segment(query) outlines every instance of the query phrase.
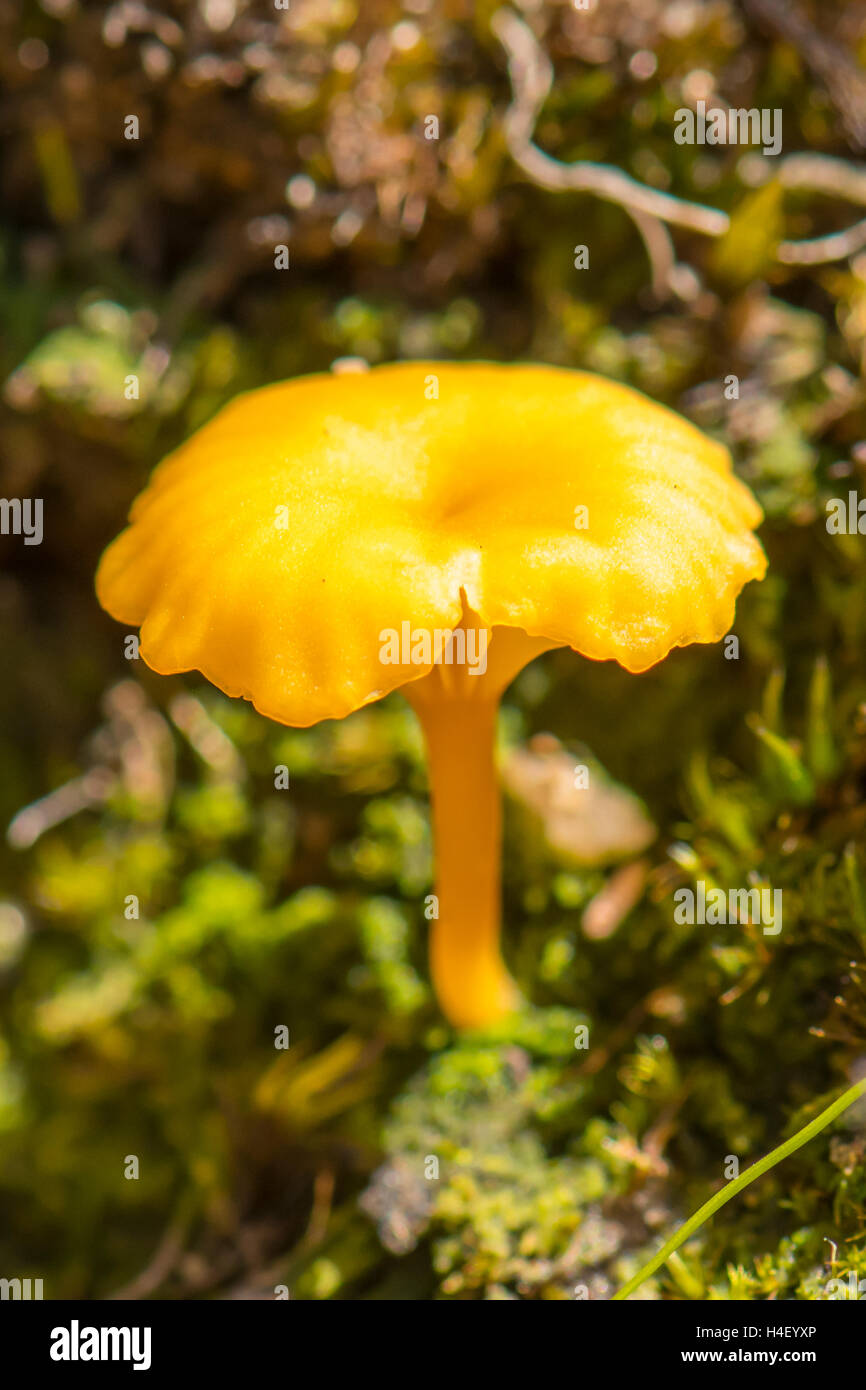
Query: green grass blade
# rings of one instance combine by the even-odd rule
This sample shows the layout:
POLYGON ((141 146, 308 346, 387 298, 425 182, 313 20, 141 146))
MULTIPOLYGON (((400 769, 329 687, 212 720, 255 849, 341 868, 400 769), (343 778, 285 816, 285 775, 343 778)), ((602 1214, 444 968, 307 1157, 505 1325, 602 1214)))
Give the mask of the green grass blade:
POLYGON ((866 1094, 866 1077, 846 1091, 804 1128, 755 1163, 706 1202, 686 1221, 652 1259, 613 1296, 614 1301, 626 1299, 637 1289, 696 1231, 724 1205, 747 1186, 807 1143, 843 1112, 866 1094))

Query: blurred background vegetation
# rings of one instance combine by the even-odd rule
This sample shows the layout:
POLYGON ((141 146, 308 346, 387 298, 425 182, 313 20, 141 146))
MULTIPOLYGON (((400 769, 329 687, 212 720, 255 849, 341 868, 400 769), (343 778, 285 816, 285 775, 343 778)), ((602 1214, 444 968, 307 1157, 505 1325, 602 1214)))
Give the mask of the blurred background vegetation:
MULTIPOLYGON (((722 1179, 728 1154, 746 1164, 816 1113, 866 1056, 866 555, 861 537, 827 535, 825 501, 858 489, 865 464, 866 248, 814 265, 785 262, 779 243, 839 233, 859 216, 849 197, 788 188, 757 150, 676 145, 675 110, 696 101, 783 110, 785 151, 832 155, 860 174, 866 135, 866 6, 756 0, 600 0, 589 8, 543 0, 514 5, 554 69, 534 138, 555 160, 608 162, 645 184, 731 215, 723 238, 673 228, 674 267, 621 207, 588 194, 540 188, 516 162, 504 118, 513 96, 492 0, 293 0, 289 9, 237 0, 0 1, 2 116, 0 255, 0 492, 45 500, 43 545, 2 536, 0 727, 0 1134, 0 1275, 44 1277, 46 1297, 270 1298, 281 1284, 297 1299, 605 1298, 722 1179), (91 582, 97 560, 156 461, 239 390, 297 373, 419 356, 544 361, 602 371, 674 406, 726 441, 765 508, 770 577, 740 600, 736 662, 719 647, 681 651, 641 678, 557 652, 528 668, 508 696, 500 732, 507 799, 506 957, 534 1007, 496 1034, 457 1037, 441 1021, 427 985, 423 904, 432 871, 424 772, 415 720, 399 697, 309 732, 276 727, 192 677, 161 680, 124 655, 124 633, 97 609, 91 582), (674 925, 671 894, 698 876, 727 886, 766 882, 784 890, 784 931, 674 925), (593 801, 582 817, 562 806, 576 760, 595 764, 593 801), (289 766, 290 790, 274 790, 274 765, 289 766), (575 270, 574 245, 589 246, 590 269, 575 270), (290 247, 290 268, 274 269, 276 244, 290 247)), ((640 1292, 651 1298, 818 1298, 830 1274, 866 1276, 866 1132, 855 1114, 735 1200, 640 1292)))

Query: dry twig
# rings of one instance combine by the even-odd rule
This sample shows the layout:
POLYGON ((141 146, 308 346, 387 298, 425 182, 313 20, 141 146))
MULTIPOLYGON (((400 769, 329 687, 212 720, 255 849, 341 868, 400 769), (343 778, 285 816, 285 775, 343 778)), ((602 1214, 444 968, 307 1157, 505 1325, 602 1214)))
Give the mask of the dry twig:
MULTIPOLYGON (((691 283, 679 275, 671 241, 664 224, 683 227, 709 237, 723 236, 731 224, 727 213, 650 188, 615 166, 586 161, 565 164, 540 149, 533 140, 536 122, 553 83, 553 68, 529 26, 512 11, 504 8, 495 13, 490 25, 506 51, 513 98, 502 121, 511 157, 536 185, 552 190, 588 192, 622 207, 635 223, 648 251, 655 290, 682 294, 676 282, 691 283)), ((866 207, 866 173, 841 159, 825 155, 796 153, 780 160, 775 171, 785 189, 824 193, 866 207)), ((858 252, 866 243, 866 218, 837 233, 802 241, 782 241, 777 248, 777 259, 784 264, 814 265, 842 259, 858 252)))

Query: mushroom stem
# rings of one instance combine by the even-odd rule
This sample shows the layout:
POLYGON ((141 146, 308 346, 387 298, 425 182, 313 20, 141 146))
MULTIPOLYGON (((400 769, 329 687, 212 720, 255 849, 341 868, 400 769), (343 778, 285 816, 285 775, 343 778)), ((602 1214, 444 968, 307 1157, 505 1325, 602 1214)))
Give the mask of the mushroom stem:
POLYGON ((433 919, 430 948, 431 974, 443 1012, 456 1027, 484 1026, 515 1010, 521 999, 500 955, 500 859, 502 814, 494 750, 499 692, 479 692, 477 696, 454 694, 442 701, 412 701, 421 722, 428 751, 436 866, 438 919, 433 919))

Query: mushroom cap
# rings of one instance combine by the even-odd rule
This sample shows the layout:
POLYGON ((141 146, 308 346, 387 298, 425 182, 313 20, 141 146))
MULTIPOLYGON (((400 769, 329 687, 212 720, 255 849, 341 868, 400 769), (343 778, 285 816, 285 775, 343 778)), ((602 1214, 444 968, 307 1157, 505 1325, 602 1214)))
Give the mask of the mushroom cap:
POLYGON ((718 641, 731 627, 737 594, 748 580, 764 576, 766 557, 752 531, 763 515, 747 487, 734 476, 728 452, 681 417, 625 386, 587 373, 543 366, 416 362, 378 367, 364 374, 316 374, 241 395, 160 464, 131 509, 129 526, 106 550, 97 573, 98 600, 120 622, 141 627, 140 655, 163 675, 197 669, 228 695, 247 697, 262 714, 297 727, 342 716, 427 673, 431 666, 381 663, 383 631, 455 629, 468 609, 486 626, 512 628, 638 673, 661 661, 673 647, 718 641))

